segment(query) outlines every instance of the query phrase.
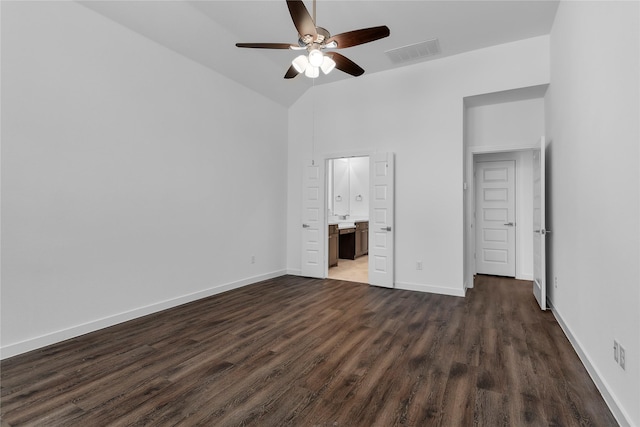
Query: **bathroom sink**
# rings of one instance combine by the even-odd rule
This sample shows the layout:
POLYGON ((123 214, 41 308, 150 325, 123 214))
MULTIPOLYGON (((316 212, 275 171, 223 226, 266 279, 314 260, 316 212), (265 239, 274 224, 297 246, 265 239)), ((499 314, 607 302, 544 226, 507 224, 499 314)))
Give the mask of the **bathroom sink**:
POLYGON ((355 223, 353 222, 339 222, 338 227, 340 229, 354 228, 355 227, 355 223))

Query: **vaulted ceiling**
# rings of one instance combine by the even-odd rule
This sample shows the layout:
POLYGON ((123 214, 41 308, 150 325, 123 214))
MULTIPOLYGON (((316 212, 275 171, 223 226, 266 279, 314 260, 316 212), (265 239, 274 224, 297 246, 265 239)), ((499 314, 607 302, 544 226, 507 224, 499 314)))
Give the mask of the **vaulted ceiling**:
MULTIPOLYGON (((285 0, 233 1, 211 0, 185 1, 132 1, 79 1, 83 5, 132 30, 285 106, 289 106, 313 84, 320 85, 340 80, 357 78, 336 70, 326 76, 321 74, 314 82, 302 75, 286 81, 283 76, 298 52, 289 50, 243 49, 235 47, 235 42, 260 42, 297 43, 298 36, 290 16, 285 0)), ((389 37, 370 43, 338 51, 365 69, 365 75, 487 47, 542 35, 549 34, 559 1, 534 0, 490 1, 403 1, 353 0, 349 1, 317 0, 316 24, 335 34, 362 28, 387 25, 392 33, 389 37), (435 55, 394 64, 385 51, 438 38, 441 53, 435 55)), ((307 9, 312 13, 312 2, 306 0, 307 9)))

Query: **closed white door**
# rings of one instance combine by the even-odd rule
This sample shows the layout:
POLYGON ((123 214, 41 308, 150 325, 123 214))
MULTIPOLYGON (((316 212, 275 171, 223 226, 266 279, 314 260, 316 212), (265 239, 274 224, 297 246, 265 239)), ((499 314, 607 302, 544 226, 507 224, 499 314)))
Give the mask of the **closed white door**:
POLYGON ((542 310, 546 310, 546 234, 550 232, 545 229, 546 225, 545 216, 545 147, 546 141, 543 136, 541 139, 541 149, 534 150, 533 157, 533 230, 534 256, 533 260, 534 280, 533 292, 536 299, 542 310))
POLYGON ((515 277, 515 161, 510 160, 506 161, 476 162, 476 273, 483 274, 515 277))
POLYGON ((309 164, 305 164, 304 169, 303 183, 302 230, 302 249, 301 272, 303 276, 319 278, 324 278, 326 262, 325 257, 326 252, 325 248, 326 234, 324 227, 324 202, 323 169, 322 165, 309 164))
POLYGON ((370 175, 371 179, 371 189, 369 213, 369 283, 373 285, 394 288, 394 237, 395 233, 394 224, 394 153, 379 153, 371 157, 370 175))

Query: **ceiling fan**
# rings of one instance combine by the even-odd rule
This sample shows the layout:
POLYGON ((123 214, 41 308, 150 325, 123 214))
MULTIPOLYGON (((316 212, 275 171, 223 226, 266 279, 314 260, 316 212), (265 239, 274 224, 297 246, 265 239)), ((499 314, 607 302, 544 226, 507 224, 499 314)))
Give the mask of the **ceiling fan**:
POLYGON ((309 13, 302 0, 286 0, 289 11, 294 24, 299 34, 298 44, 278 43, 236 43, 236 47, 248 48, 307 50, 307 54, 296 57, 285 74, 284 79, 291 79, 303 72, 308 78, 315 78, 319 76, 319 69, 326 75, 335 68, 354 76, 361 76, 365 71, 354 62, 339 53, 332 51, 322 52, 328 49, 337 49, 346 48, 370 42, 389 36, 391 30, 386 26, 381 26, 361 29, 343 33, 333 36, 324 28, 315 25, 315 6, 316 0, 313 0, 313 18, 309 13))

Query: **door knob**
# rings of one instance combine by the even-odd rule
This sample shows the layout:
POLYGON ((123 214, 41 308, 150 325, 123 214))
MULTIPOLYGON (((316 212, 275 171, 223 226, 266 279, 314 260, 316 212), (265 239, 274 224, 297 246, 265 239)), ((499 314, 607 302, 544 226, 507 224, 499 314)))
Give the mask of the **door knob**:
POLYGON ((510 223, 506 223, 503 225, 508 226, 512 226, 516 225, 512 222, 508 222, 510 223))
POLYGON ((310 225, 308 224, 302 224, 302 227, 305 228, 310 228, 310 225))
POLYGON ((384 231, 391 231, 391 227, 389 226, 385 227, 382 227, 381 230, 384 231))

